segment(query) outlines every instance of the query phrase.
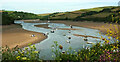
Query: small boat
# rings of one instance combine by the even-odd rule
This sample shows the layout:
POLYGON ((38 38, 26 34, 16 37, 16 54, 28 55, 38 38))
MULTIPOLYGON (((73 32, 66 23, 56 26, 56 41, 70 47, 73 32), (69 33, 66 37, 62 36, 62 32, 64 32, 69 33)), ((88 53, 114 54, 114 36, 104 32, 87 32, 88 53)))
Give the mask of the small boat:
POLYGON ((47 22, 50 23, 50 21, 47 22))
POLYGON ((70 27, 71 28, 73 28, 71 24, 70 27))
POLYGON ((69 33, 71 33, 70 29, 68 32, 69 33))
POLYGON ((85 37, 84 41, 88 41, 87 37, 86 39, 85 37))
POLYGON ((71 39, 70 35, 69 37, 68 35, 68 39, 71 39))
POLYGON ((47 33, 46 31, 46 35, 49 35, 48 31, 47 33))
POLYGON ((65 41, 68 43, 70 43, 70 41, 68 40, 65 41))
POLYGON ((33 35, 32 33, 31 37, 35 37, 34 33, 33 35))
POLYGON ((54 30, 51 30, 51 33, 54 33, 54 30))
POLYGON ((93 42, 88 42, 88 41, 85 43, 89 44, 93 44, 93 42))

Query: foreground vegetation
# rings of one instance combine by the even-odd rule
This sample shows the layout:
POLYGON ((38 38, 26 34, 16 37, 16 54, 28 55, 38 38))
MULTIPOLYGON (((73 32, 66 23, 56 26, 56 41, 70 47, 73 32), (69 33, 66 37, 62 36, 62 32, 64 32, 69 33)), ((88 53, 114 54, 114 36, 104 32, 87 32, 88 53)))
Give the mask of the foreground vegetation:
POLYGON ((41 61, 41 59, 39 57, 40 51, 36 51, 36 49, 35 45, 33 45, 29 44, 28 46, 30 47, 24 47, 26 48, 22 49, 17 46, 15 48, 11 49, 7 46, 2 48, 2 61, 5 62, 3 61, 14 60, 32 60, 41 61))

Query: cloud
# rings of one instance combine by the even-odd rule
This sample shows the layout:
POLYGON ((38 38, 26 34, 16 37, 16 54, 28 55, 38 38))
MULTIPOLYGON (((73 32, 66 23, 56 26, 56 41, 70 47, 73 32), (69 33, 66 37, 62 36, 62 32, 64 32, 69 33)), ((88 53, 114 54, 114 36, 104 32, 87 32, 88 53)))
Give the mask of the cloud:
POLYGON ((2 8, 1 6, 0 9, 3 8, 1 9, 10 10, 25 11, 25 12, 44 13, 56 12, 60 11, 58 12, 65 11, 72 11, 82 9, 94 7, 105 6, 110 6, 117 5, 117 2, 120 0, 1 0, 0 3, 0 7, 2 4, 2 8))
POLYGON ((46 2, 118 2, 120 0, 1 0, 2 3, 15 3, 19 2, 20 3, 25 3, 23 2, 28 3, 33 3, 38 2, 39 3, 44 2, 48 3, 46 2))

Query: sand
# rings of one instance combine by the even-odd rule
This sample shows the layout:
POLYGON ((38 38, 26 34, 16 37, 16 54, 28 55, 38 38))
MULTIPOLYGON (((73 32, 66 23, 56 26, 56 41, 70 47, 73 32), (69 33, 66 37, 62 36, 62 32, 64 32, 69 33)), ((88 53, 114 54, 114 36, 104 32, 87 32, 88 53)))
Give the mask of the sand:
POLYGON ((101 39, 98 37, 86 35, 83 35, 73 34, 75 36, 87 37, 96 38, 97 39, 101 39))
MULTIPOLYGON (((106 34, 108 29, 113 29, 113 25, 117 25, 118 24, 114 24, 111 26, 110 24, 101 22, 89 22, 87 21, 83 22, 77 21, 79 22, 68 21, 70 22, 66 21, 51 21, 54 23, 63 23, 67 25, 71 25, 76 26, 90 28, 99 30, 104 34, 106 34), (103 26, 104 26, 104 27, 103 28, 103 26)), ((120 25, 119 24, 119 26, 120 26, 120 25)))
MULTIPOLYGON (((40 25, 36 25, 34 26, 44 28, 49 29, 53 29, 49 27, 48 28, 48 24, 42 24, 40 25)), ((59 30, 79 30, 81 29, 69 28, 56 28, 59 30)))
MULTIPOLYGON (((29 43, 33 43, 33 44, 41 41, 47 38, 47 36, 45 36, 41 33, 38 33, 29 31, 22 29, 20 25, 9 25, 1 27, 3 28, 2 39, 2 46, 3 46, 7 45, 11 47, 9 48, 12 48, 16 46, 17 45, 19 45, 19 47, 24 47, 28 45, 29 43), (35 37, 31 37, 32 34, 35 34, 35 37)), ((109 29, 114 29, 112 28, 114 27, 109 24, 104 23, 100 22, 78 22, 68 21, 70 22, 66 21, 52 21, 52 23, 63 23, 67 25, 71 25, 76 26, 89 28, 96 29, 100 30, 103 34, 107 33, 106 30, 109 29), (105 27, 102 27, 103 26, 105 27)), ((43 25, 36 25, 36 27, 40 27, 44 28, 51 29, 47 24, 43 25)), ((48 21, 43 21, 35 22, 37 21, 31 22, 33 21, 28 21, 26 22, 33 23, 41 23, 46 22, 48 21)), ((77 30, 79 29, 70 28, 62 29, 64 28, 59 28, 61 31, 61 29, 64 30, 77 30)), ((76 36, 80 36, 84 37, 84 35, 74 34, 76 36)), ((88 37, 96 38, 98 37, 89 36, 88 37)), ((112 24, 115 25, 117 24, 112 24)))
POLYGON ((7 45, 11 48, 13 48, 18 45, 20 48, 27 46, 28 46, 29 43, 36 44, 34 43, 38 43, 43 40, 47 38, 47 36, 45 36, 41 33, 40 33, 29 31, 22 29, 20 25, 9 25, 1 27, 3 28, 2 33, 2 45, 3 47, 7 45), (34 36, 36 37, 31 37, 32 34, 36 35, 34 36))

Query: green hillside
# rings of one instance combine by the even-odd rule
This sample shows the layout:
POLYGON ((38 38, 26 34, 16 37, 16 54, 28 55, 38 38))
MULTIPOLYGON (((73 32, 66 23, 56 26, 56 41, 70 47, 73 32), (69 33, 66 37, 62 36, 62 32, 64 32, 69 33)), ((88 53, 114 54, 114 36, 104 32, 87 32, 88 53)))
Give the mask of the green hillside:
POLYGON ((108 6, 104 7, 99 7, 87 9, 83 9, 70 12, 58 12, 54 13, 40 14, 36 14, 24 12, 12 11, 4 11, 6 10, 0 11, 1 14, 2 12, 2 23, 3 25, 12 24, 14 23, 14 20, 22 20, 31 19, 35 19, 48 20, 46 19, 55 20, 65 20, 80 21, 86 21, 84 20, 88 21, 103 22, 112 22, 110 21, 114 22, 118 21, 119 23, 118 19, 119 20, 120 15, 119 11, 120 13, 120 7, 116 6, 108 6), (114 21, 112 21, 112 18, 114 18, 114 21))
POLYGON ((4 25, 13 24, 14 22, 14 20, 20 20, 33 19, 40 19, 41 17, 35 14, 24 12, 10 11, 6 11, 2 10, 4 11, 0 11, 2 14, 2 25, 4 25))
POLYGON ((120 7, 114 6, 106 6, 104 7, 100 7, 87 9, 83 9, 70 12, 66 12, 58 13, 60 12, 50 14, 46 14, 46 15, 42 17, 46 17, 47 20, 48 16, 50 20, 67 20, 82 21, 86 20, 91 21, 102 21, 106 22, 107 21, 111 22, 112 21, 111 17, 113 14, 113 18, 114 16, 117 21, 119 14, 118 14, 120 11, 120 7))

